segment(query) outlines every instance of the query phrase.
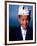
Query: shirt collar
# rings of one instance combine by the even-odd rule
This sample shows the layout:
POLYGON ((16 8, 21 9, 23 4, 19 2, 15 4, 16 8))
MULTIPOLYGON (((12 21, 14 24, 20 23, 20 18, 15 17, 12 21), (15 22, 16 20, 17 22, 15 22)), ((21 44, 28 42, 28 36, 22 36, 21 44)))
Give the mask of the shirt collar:
POLYGON ((27 30, 24 30, 22 26, 21 25, 21 30, 23 34, 27 34, 26 33, 27 30))
POLYGON ((23 34, 27 34, 26 33, 27 30, 24 30, 22 26, 21 25, 21 30, 23 34))

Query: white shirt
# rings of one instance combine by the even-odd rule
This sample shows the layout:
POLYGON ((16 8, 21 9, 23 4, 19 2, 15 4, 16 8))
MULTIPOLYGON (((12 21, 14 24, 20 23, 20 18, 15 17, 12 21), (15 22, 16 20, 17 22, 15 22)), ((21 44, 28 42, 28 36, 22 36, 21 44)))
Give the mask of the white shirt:
POLYGON ((25 39, 26 35, 26 31, 28 30, 24 30, 22 26, 21 27, 21 31, 23 39, 24 41, 25 39))

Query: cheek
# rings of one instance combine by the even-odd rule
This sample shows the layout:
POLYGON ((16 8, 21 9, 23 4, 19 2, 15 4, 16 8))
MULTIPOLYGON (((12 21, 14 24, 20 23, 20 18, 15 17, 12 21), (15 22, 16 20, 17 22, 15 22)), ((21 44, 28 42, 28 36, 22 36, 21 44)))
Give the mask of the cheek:
POLYGON ((23 21, 20 21, 20 24, 23 24, 23 21))
POLYGON ((21 26, 23 23, 23 21, 21 19, 20 22, 21 26))
POLYGON ((29 22, 30 21, 27 21, 27 25, 29 22))

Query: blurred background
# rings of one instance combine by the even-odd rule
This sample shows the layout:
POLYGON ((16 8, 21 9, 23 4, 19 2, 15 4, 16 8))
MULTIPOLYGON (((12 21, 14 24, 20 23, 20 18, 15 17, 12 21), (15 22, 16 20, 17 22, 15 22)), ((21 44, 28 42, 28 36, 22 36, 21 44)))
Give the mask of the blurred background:
MULTIPOLYGON (((19 26, 18 17, 18 11, 19 5, 9 5, 9 28, 19 27, 17 26, 19 26)), ((29 26, 32 27, 33 27, 33 6, 28 5, 30 6, 26 5, 24 5, 24 7, 28 7, 31 11, 30 17, 30 21, 29 26)))

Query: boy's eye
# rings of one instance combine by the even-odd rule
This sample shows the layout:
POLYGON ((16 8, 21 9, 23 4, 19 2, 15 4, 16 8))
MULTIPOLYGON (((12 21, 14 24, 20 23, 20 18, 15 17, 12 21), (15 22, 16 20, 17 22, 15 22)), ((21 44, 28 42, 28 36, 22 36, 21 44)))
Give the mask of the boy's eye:
POLYGON ((24 21, 24 19, 21 20, 24 21))

